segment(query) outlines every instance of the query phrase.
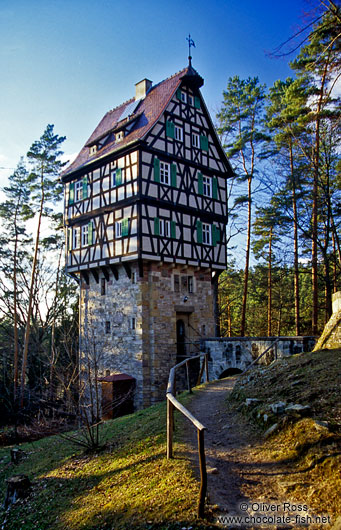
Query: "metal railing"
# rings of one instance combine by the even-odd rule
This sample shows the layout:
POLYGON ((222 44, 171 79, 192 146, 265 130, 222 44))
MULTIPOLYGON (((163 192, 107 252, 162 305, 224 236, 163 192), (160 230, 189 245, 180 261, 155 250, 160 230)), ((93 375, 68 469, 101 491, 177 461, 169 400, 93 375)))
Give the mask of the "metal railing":
POLYGON ((191 393, 191 387, 189 373, 189 363, 195 359, 203 359, 202 367, 199 373, 197 384, 199 384, 203 375, 204 369, 206 373, 206 382, 209 382, 208 363, 208 352, 188 358, 174 366, 170 371, 169 376, 166 396, 167 400, 167 459, 173 458, 173 442, 174 420, 174 408, 180 411, 186 418, 190 420, 197 430, 198 450, 199 457, 200 477, 201 479, 197 514, 201 519, 204 515, 204 510, 207 487, 207 476, 204 441, 204 432, 207 428, 193 416, 176 398, 176 371, 181 367, 185 365, 188 390, 191 393))

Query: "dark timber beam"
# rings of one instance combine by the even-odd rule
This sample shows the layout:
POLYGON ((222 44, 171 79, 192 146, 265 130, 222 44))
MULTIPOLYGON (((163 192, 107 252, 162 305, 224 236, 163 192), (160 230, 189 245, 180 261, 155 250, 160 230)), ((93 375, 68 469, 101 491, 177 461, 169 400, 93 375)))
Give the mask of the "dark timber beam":
POLYGON ((130 265, 127 263, 123 263, 124 268, 126 272, 128 278, 131 279, 132 274, 130 265))
POLYGON ((89 276, 87 272, 85 271, 81 271, 81 276, 85 281, 88 286, 89 284, 89 276))
POLYGON ((119 276, 118 270, 116 266, 111 264, 110 267, 111 270, 116 280, 118 280, 119 276))
POLYGON ((109 281, 110 276, 108 271, 106 267, 102 266, 101 269, 101 270, 103 273, 106 280, 109 281))
POLYGON ((98 273, 96 269, 91 269, 91 272, 97 284, 99 283, 99 277, 98 273))

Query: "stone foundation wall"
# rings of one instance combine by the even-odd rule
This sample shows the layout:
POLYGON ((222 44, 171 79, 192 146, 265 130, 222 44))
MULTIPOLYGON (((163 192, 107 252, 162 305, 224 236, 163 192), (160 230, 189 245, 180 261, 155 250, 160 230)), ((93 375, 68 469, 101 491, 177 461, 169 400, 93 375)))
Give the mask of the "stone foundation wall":
POLYGON ((198 341, 203 334, 214 335, 215 325, 213 311, 213 292, 210 274, 202 270, 198 271, 191 267, 183 268, 179 266, 174 267, 160 266, 155 263, 146 263, 141 287, 143 302, 143 323, 144 379, 145 383, 144 392, 144 400, 146 405, 156 402, 165 398, 166 388, 170 369, 177 363, 177 321, 181 319, 184 323, 186 336, 186 355, 190 356, 198 353, 199 349, 198 341), (192 278, 192 293, 189 289, 189 276, 192 278), (178 292, 175 277, 179 279, 179 288, 178 292))
MULTIPOLYGON (((139 284, 132 281, 127 275, 123 267, 118 267, 118 280, 111 272, 109 280, 105 282, 105 294, 101 295, 101 281, 105 275, 99 274, 99 283, 89 273, 89 286, 84 281, 81 286, 80 297, 80 360, 81 364, 89 358, 93 362, 97 358, 99 377, 104 377, 108 369, 111 373, 124 372, 136 378, 136 386, 135 407, 142 406, 143 373, 142 368, 142 302, 139 284)), ((137 267, 132 267, 132 274, 137 273, 137 267)))
POLYGON ((130 279, 123 266, 117 266, 118 279, 110 272, 109 281, 105 281, 105 294, 101 294, 103 274, 99 272, 98 283, 93 275, 89 273, 89 285, 82 281, 80 292, 80 359, 81 365, 96 358, 99 369, 99 377, 103 377, 109 369, 110 374, 124 372, 136 379, 135 408, 140 408, 164 399, 170 369, 177 361, 177 321, 182 320, 185 330, 185 341, 186 357, 199 352, 199 340, 203 335, 214 336, 215 326, 213 310, 214 301, 211 274, 204 269, 145 262, 143 270, 143 277, 139 277, 138 264, 130 264, 132 275, 130 279))
POLYGON ((269 350, 259 362, 264 364, 268 364, 277 358, 288 356, 306 351, 310 351, 314 348, 316 337, 280 337, 278 343, 274 344, 278 337, 268 337, 264 338, 250 337, 231 337, 229 338, 209 338, 202 341, 202 351, 209 353, 209 368, 210 378, 217 379, 226 371, 232 369, 237 369, 243 372, 249 365, 249 364, 268 348, 271 347, 269 350))

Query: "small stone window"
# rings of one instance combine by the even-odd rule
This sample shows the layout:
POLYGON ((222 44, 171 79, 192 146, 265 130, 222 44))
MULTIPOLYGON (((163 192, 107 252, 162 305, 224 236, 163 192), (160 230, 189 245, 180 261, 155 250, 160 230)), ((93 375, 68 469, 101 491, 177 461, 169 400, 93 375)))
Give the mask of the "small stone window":
POLYGON ((179 292, 180 290, 180 276, 178 274, 174 274, 174 290, 175 292, 179 292))
POLYGON ((188 276, 188 291, 189 293, 193 293, 194 291, 194 287, 193 276, 188 276))
POLYGON ((106 294, 106 282, 105 278, 101 278, 101 294, 102 296, 106 294))
POLYGON ((106 321, 105 324, 105 333, 108 334, 109 334, 111 329, 111 325, 110 321, 106 321))

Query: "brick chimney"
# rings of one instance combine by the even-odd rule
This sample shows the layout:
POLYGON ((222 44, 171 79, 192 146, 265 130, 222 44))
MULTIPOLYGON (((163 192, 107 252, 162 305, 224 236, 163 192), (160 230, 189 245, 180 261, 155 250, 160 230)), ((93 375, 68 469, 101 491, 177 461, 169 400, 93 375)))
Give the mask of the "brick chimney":
POLYGON ((152 81, 149 80, 145 78, 141 81, 135 84, 136 90, 135 100, 143 99, 146 95, 147 93, 150 89, 152 85, 152 81))

